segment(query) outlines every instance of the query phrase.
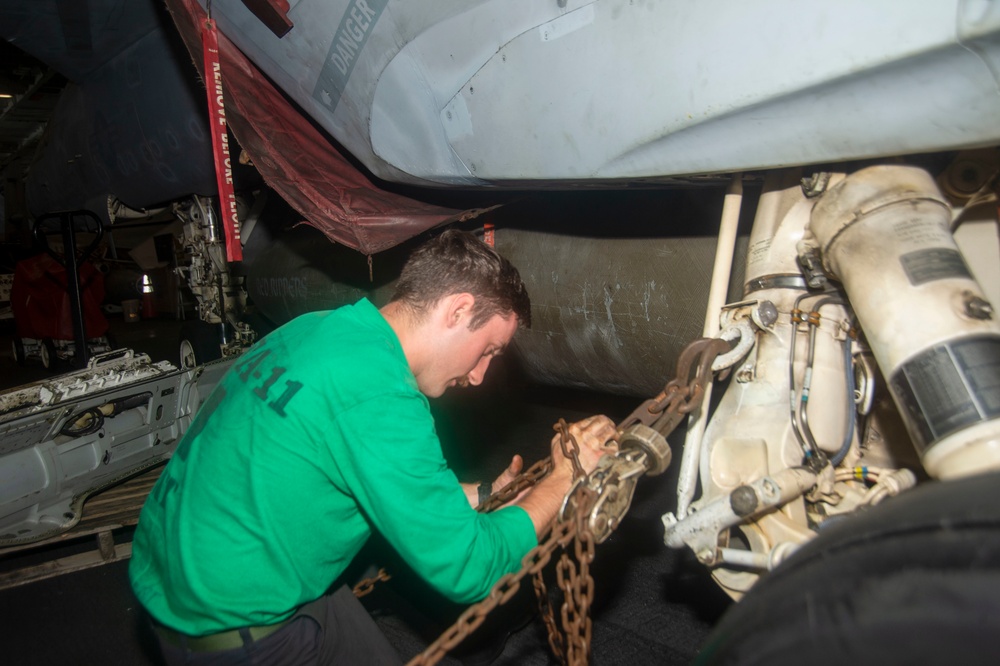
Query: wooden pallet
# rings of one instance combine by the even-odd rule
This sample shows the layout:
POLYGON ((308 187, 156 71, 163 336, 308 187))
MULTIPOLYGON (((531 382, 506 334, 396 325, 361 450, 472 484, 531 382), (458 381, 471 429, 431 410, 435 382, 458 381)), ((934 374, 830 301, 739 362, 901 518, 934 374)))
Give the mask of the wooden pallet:
POLYGON ((137 523, 143 503, 164 468, 162 464, 96 494, 86 500, 80 522, 68 531, 54 537, 33 543, 0 548, 0 590, 130 558, 132 550, 130 531, 137 523), (120 542, 115 544, 117 534, 120 542))

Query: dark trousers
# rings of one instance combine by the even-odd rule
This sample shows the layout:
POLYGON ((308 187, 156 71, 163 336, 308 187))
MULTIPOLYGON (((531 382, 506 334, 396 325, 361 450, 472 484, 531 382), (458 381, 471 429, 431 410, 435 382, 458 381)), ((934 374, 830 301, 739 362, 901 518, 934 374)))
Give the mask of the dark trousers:
POLYGON ((357 665, 394 666, 402 664, 402 660, 371 617, 347 586, 342 587, 301 608, 290 622, 275 632, 257 641, 245 637, 243 646, 235 649, 211 652, 200 652, 173 645, 160 638, 160 645, 166 664, 196 666, 353 666, 357 665))

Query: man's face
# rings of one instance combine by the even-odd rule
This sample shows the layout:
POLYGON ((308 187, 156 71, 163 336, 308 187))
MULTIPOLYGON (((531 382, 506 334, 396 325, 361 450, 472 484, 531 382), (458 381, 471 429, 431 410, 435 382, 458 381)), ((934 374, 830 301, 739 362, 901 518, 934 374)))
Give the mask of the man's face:
POLYGON ((518 328, 518 318, 512 314, 505 318, 495 315, 483 326, 473 331, 466 326, 459 327, 444 340, 439 348, 439 357, 432 370, 418 381, 422 392, 429 397, 440 397, 448 387, 478 385, 482 382, 491 360, 504 350, 518 328))

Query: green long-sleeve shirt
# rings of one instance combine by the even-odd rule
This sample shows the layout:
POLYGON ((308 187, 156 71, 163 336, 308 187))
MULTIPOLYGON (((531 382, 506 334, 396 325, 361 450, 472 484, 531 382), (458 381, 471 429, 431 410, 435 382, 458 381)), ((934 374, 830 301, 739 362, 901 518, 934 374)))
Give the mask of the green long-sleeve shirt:
POLYGON ((472 511, 455 475, 444 460, 425 396, 419 392, 396 335, 374 306, 364 299, 353 306, 301 316, 270 334, 237 360, 201 409, 145 504, 134 539, 130 576, 137 597, 158 621, 185 633, 199 635, 241 626, 268 624, 288 617, 299 605, 320 597, 350 562, 376 528, 429 583, 455 601, 468 602, 482 598, 501 575, 519 568, 520 559, 537 543, 529 515, 516 506, 485 515, 472 511))

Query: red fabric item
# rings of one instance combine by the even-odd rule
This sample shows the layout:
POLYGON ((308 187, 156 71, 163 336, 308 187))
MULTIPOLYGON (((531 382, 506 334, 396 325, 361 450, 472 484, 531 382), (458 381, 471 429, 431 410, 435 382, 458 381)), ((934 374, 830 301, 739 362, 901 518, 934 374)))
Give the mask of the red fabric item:
POLYGON ((227 262, 242 261, 243 257, 237 210, 237 202, 234 191, 232 173, 232 165, 226 130, 227 125, 224 104, 218 46, 218 34, 214 20, 207 19, 202 22, 203 71, 210 73, 212 83, 207 86, 207 95, 209 122, 215 168, 220 210, 225 240, 227 262))
POLYGON ((274 33, 280 37, 286 34, 293 27, 293 23, 288 19, 287 15, 290 10, 290 3, 286 0, 242 0, 243 4, 274 33))
MULTIPOLYGON (((16 263, 11 293, 11 306, 14 317, 16 334, 20 338, 64 340, 73 341, 75 337, 69 296, 67 290, 67 273, 65 267, 47 254, 43 253, 16 263)), ((96 338, 104 335, 110 326, 100 307, 105 295, 104 276, 90 263, 85 262, 79 266, 81 298, 86 338, 96 338)))
MULTIPOLYGON (((379 189, 367 176, 352 165, 334 146, 326 135, 316 128, 224 34, 219 33, 219 46, 227 121, 230 128, 266 182, 305 218, 305 222, 317 228, 332 240, 367 254, 371 254, 390 248, 430 228, 451 221, 471 219, 483 211, 461 211, 432 205, 379 189)), ((200 27, 206 15, 195 0, 166 0, 175 22, 197 66, 202 61, 200 27)))

